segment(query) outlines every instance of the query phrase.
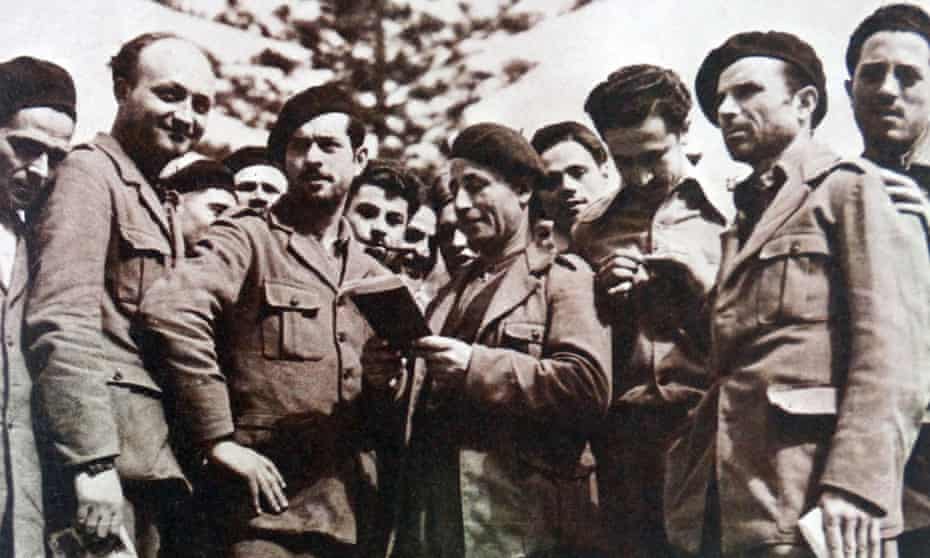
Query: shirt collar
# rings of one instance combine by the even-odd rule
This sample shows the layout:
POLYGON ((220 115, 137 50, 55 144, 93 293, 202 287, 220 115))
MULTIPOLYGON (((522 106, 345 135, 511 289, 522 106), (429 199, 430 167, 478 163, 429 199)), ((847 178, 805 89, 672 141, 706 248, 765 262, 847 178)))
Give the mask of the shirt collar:
POLYGON ((138 167, 125 151, 116 139, 110 135, 102 132, 96 135, 92 143, 106 153, 113 161, 123 182, 132 185, 139 187, 148 184, 147 180, 142 174, 138 167))

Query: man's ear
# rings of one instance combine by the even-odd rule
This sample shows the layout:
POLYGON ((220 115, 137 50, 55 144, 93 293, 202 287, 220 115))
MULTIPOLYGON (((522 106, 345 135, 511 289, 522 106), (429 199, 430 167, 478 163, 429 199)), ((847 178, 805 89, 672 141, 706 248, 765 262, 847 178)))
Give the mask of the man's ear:
POLYGON ((125 100, 128 96, 132 88, 130 83, 125 78, 119 77, 114 80, 113 90, 115 99, 119 103, 125 100))
POLYGON ((819 93, 814 85, 808 85, 801 88, 795 93, 795 97, 798 103, 798 107, 801 111, 807 122, 812 123, 813 115, 817 107, 819 99, 819 93))
POLYGON ((533 189, 530 187, 529 180, 527 180, 521 185, 521 189, 518 193, 518 199, 520 204, 522 208, 526 208, 528 205, 533 193, 533 189))
POLYGON ((355 177, 359 175, 364 171, 369 159, 369 155, 367 147, 363 145, 355 150, 354 158, 356 169, 355 177))
POLYGON ((854 104, 853 89, 853 83, 852 79, 848 79, 844 81, 844 86, 851 104, 854 104))

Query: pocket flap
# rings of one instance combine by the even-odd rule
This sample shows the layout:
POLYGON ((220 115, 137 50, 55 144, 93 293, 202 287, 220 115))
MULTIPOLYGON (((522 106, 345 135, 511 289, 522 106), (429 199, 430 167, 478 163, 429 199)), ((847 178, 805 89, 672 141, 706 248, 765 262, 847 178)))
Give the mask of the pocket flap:
POLYGON ((171 248, 168 240, 162 236, 154 234, 149 231, 129 225, 121 224, 119 227, 119 234, 135 251, 142 251, 155 252, 167 255, 171 253, 171 248))
POLYGON ((537 343, 542 343, 544 332, 544 325, 537 323, 507 323, 503 325, 503 334, 508 337, 519 340, 537 343))
POLYGON ((770 404, 788 414, 797 415, 837 415, 838 397, 837 388, 830 386, 814 386, 804 387, 775 385, 768 388, 766 394, 770 404))
POLYGON ((829 255, 829 246, 826 239, 823 235, 811 233, 812 234, 801 234, 781 236, 774 238, 762 246, 759 255, 759 259, 765 259, 804 254, 816 254, 829 255))
POLYGON ((295 310, 310 311, 318 310, 320 306, 319 296, 314 292, 287 284, 269 281, 265 283, 265 291, 266 301, 269 306, 283 308, 290 308, 295 310))

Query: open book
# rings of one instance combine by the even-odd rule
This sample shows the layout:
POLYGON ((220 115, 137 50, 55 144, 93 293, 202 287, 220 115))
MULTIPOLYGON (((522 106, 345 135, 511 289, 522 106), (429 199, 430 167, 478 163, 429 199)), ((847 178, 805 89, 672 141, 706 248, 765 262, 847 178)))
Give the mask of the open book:
POLYGON ((345 283, 342 288, 343 294, 350 297, 378 336, 388 341, 395 347, 402 348, 410 345, 412 341, 418 338, 431 335, 430 329, 411 292, 399 275, 383 275, 382 276, 363 278, 345 283))

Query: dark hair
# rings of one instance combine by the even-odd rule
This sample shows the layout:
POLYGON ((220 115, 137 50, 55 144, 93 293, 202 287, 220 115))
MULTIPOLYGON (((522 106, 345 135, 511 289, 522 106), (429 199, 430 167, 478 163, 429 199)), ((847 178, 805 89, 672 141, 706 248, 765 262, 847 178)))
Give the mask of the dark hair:
POLYGON ((617 127, 630 127, 640 124, 650 115, 654 113, 663 118, 670 132, 679 133, 687 131, 688 123, 688 115, 692 105, 691 96, 678 74, 671 70, 647 64, 637 64, 623 67, 610 74, 607 79, 596 86, 589 95, 584 106, 585 110, 591 117, 599 133, 603 136, 606 129, 617 127))
POLYGON ((541 155, 546 151, 556 145, 565 141, 573 141, 579 144, 587 150, 598 165, 603 165, 607 159, 606 150, 596 134, 586 126, 576 121, 564 121, 543 127, 536 131, 531 141, 531 145, 541 155))
POLYGON ((137 83, 139 59, 143 50, 147 47, 162 40, 169 39, 181 40, 189 43, 201 50, 215 72, 217 63, 214 57, 200 46, 174 33, 168 32, 152 32, 139 35, 122 45, 119 51, 110 60, 109 65, 111 69, 114 86, 121 78, 133 87, 137 83))
POLYGON ((368 162, 363 172, 356 177, 351 183, 348 196, 349 204, 363 184, 380 188, 385 191, 387 197, 400 197, 408 203, 408 218, 414 214, 419 206, 419 180, 411 178, 411 174, 396 162, 380 159, 373 159, 368 162))
POLYGON ((860 58, 863 44, 874 34, 881 31, 898 31, 915 33, 919 35, 930 44, 930 15, 918 6, 910 4, 894 4, 880 7, 859 24, 851 36, 846 52, 846 64, 849 75, 853 75, 860 58))
POLYGON ((450 178, 446 173, 441 173, 436 176, 431 185, 427 190, 427 195, 423 198, 428 201, 420 203, 428 203, 438 215, 443 208, 454 200, 450 185, 450 178))

